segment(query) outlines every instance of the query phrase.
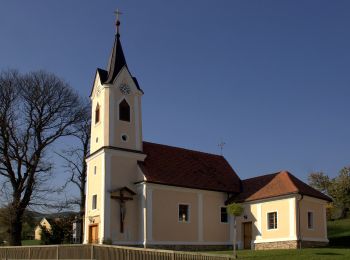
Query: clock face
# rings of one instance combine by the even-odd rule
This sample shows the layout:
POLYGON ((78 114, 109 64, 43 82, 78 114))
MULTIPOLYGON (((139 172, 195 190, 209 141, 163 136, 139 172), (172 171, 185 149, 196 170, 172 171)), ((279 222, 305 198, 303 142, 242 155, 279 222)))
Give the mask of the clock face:
POLYGON ((120 90, 122 94, 126 95, 130 94, 131 91, 129 86, 126 84, 124 83, 119 86, 119 90, 120 90))

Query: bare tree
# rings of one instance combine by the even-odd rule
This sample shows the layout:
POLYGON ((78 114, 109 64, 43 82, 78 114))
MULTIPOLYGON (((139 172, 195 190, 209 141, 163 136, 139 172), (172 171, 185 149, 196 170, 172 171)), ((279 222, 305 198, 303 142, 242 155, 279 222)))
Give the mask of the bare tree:
POLYGON ((77 187, 79 191, 79 197, 69 201, 67 203, 79 205, 79 212, 80 234, 81 239, 83 235, 83 219, 85 212, 85 188, 87 175, 87 168, 86 159, 89 153, 89 150, 91 125, 90 104, 84 101, 81 102, 83 114, 82 119, 79 123, 74 126, 76 130, 73 136, 79 141, 77 146, 76 146, 64 151, 58 155, 64 159, 66 171, 70 174, 70 176, 65 185, 65 186, 71 183, 77 187))
POLYGON ((21 245, 22 218, 25 210, 32 201, 34 196, 43 191, 41 184, 46 180, 48 175, 51 171, 52 165, 47 159, 48 148, 55 142, 62 137, 74 134, 76 130, 73 126, 81 121, 82 113, 78 96, 69 85, 54 75, 42 71, 22 75, 15 71, 9 71, 0 73, 0 171, 1 181, 8 186, 11 192, 8 204, 11 214, 9 229, 10 237, 9 245, 21 245))

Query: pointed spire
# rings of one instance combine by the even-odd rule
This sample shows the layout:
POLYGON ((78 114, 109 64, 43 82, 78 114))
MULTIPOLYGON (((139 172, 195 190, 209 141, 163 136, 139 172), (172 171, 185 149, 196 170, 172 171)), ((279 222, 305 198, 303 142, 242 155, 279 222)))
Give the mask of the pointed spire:
POLYGON ((117 75, 124 66, 128 67, 127 66, 125 58, 120 40, 120 35, 119 28, 120 26, 119 15, 122 14, 117 8, 117 11, 115 12, 116 16, 116 32, 115 39, 112 51, 109 62, 108 69, 108 75, 107 79, 105 83, 112 83, 117 75))

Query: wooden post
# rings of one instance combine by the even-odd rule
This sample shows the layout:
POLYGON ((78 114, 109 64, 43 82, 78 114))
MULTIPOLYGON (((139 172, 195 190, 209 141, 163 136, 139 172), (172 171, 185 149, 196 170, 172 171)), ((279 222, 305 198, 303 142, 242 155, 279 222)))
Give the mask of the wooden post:
POLYGON ((94 247, 92 243, 91 246, 91 251, 90 252, 91 256, 91 260, 95 259, 94 258, 94 247))
POLYGON ((57 244, 56 249, 57 247, 56 254, 56 259, 58 260, 59 258, 59 247, 57 244))
POLYGON ((28 247, 28 259, 31 259, 31 247, 28 247))

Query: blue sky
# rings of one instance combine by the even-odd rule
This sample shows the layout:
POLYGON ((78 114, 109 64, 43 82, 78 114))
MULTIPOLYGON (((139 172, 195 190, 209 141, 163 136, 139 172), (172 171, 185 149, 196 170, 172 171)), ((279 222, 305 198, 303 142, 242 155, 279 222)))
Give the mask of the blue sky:
POLYGON ((53 1, 42 0, 24 1, 2 1, 0 9, 0 69, 16 68, 23 72, 44 69, 54 73, 68 81, 82 96, 88 96, 97 67, 106 67, 115 32, 113 11, 119 7, 123 13, 121 20, 121 39, 129 68, 140 84, 145 93, 143 100, 143 131, 145 140, 214 153, 220 153, 217 145, 222 139, 225 143, 224 155, 242 179, 287 169, 305 181, 310 171, 323 171, 333 176, 344 166, 349 166, 350 128, 350 26, 350 1, 228 1, 181 0, 173 1, 106 1, 69 0, 53 1))

